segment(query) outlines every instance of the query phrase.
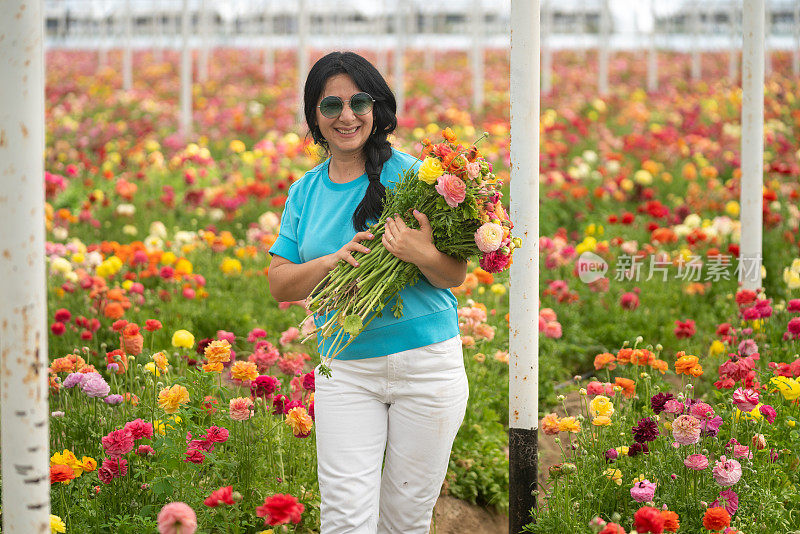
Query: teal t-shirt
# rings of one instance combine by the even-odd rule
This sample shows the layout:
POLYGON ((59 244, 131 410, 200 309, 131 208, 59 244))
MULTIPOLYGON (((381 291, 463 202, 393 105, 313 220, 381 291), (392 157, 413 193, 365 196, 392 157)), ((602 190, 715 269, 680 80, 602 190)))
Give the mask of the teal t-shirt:
MULTIPOLYGON (((279 235, 269 251, 294 263, 304 263, 335 252, 352 239, 356 232, 352 222, 353 213, 363 198, 369 182, 366 174, 347 183, 334 183, 329 179, 328 168, 330 160, 326 160, 290 186, 280 225, 279 235)), ((457 301, 451 291, 434 287, 422 276, 415 285, 405 287, 399 294, 403 302, 403 315, 397 319, 390 310, 397 299, 391 299, 382 311, 349 346, 338 355, 336 359, 351 360, 383 356, 440 342, 458 335, 457 301)), ((386 189, 391 189, 401 173, 421 162, 412 156, 394 149, 393 154, 383 166, 380 179, 386 189)), ((322 344, 318 348, 326 356, 329 349, 322 344)), ((320 335, 317 343, 323 342, 320 335)))

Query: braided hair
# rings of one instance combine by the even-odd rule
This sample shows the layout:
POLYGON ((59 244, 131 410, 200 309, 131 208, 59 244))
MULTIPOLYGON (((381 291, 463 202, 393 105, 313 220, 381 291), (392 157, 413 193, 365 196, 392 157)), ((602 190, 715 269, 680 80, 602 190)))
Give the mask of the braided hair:
POLYGON ((386 81, 379 72, 368 60, 353 52, 332 52, 318 60, 310 70, 304 88, 304 112, 307 125, 315 142, 328 152, 328 141, 323 137, 316 119, 316 110, 326 82, 332 76, 339 74, 348 74, 360 90, 369 93, 375 101, 373 108, 373 128, 363 148, 365 159, 365 168, 369 181, 365 195, 353 214, 353 226, 358 231, 366 230, 369 219, 378 219, 382 210, 385 197, 385 188, 380 181, 380 175, 384 164, 392 155, 391 145, 386 138, 397 128, 396 107, 396 100, 386 81))

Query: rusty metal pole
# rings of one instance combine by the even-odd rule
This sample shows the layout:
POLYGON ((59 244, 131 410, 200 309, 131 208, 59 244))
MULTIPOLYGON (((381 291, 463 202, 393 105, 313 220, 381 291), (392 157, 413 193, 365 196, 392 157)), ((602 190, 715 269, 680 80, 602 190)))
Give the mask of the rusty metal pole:
POLYGON ((540 25, 540 0, 511 0, 510 94, 511 98, 511 217, 515 224, 515 231, 522 240, 522 247, 516 251, 510 274, 510 315, 509 338, 510 342, 509 383, 509 534, 518 534, 531 519, 530 510, 536 506, 536 498, 532 492, 536 488, 538 451, 538 309, 539 263, 538 259, 539 213, 540 25))
POLYGON ((44 242, 44 57, 43 52, 44 30, 42 0, 8 0, 4 5, 4 15, 0 18, 0 107, 0 258, 0 400, 2 455, 2 527, 4 533, 50 533, 48 415, 47 332, 44 242))
POLYGON ((740 212, 741 229, 739 265, 740 269, 739 278, 745 289, 754 290, 762 286, 761 274, 762 256, 763 209, 764 119, 764 88, 765 76, 764 63, 765 11, 764 0, 744 0, 743 12, 742 89, 742 114, 740 212))

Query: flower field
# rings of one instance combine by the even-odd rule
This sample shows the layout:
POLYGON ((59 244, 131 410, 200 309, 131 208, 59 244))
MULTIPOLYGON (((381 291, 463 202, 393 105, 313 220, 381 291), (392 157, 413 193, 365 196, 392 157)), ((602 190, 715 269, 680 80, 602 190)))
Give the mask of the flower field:
MULTIPOLYGON (((217 50, 208 83, 194 85, 195 137, 185 144, 177 135, 178 56, 158 65, 147 53, 136 56, 134 91, 123 93, 117 70, 96 70, 96 55, 82 52, 49 52, 47 58, 46 187, 53 531, 139 533, 195 524, 198 532, 316 532, 320 523, 313 422, 315 346, 301 343, 304 302, 276 303, 269 295, 266 274, 288 186, 320 160, 309 136, 296 127, 295 60, 290 53, 277 54, 277 81, 265 82, 257 53, 217 50)), ((721 58, 706 53, 703 82, 688 83, 689 58, 665 53, 660 62, 661 91, 644 93, 644 63, 638 53, 617 53, 611 64, 612 95, 595 96, 592 56, 563 52, 555 57, 554 94, 544 96, 541 119, 540 374, 541 448, 557 448, 564 458, 556 466, 545 466, 532 532, 791 532, 800 529, 800 406, 800 85, 778 73, 789 71, 789 55, 774 55, 774 74, 765 86, 764 291, 745 292, 738 288, 740 91, 725 81, 721 58), (578 260, 588 255, 607 266, 606 277, 587 280, 578 260)), ((474 264, 456 293, 471 400, 454 448, 443 492, 502 511, 508 507, 508 274, 492 275, 474 264)), ((435 70, 423 70, 419 56, 408 58, 407 111, 400 116, 395 146, 415 155, 446 126, 465 142, 489 132, 479 149, 500 179, 509 181, 508 53, 488 52, 485 109, 470 115, 469 68, 464 53, 439 54, 435 70)))

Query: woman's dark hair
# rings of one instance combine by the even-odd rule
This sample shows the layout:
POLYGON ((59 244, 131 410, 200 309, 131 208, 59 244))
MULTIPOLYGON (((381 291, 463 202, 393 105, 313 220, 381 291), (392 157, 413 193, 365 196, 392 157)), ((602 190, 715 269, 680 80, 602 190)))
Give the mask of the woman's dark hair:
POLYGON ((366 230, 368 219, 378 219, 381 213, 385 196, 385 188, 380 181, 380 176, 384 163, 392 156, 391 145, 386 138, 397 128, 396 107, 396 100, 390 88, 380 73, 368 60, 353 52, 332 52, 318 60, 310 70, 304 88, 304 109, 306 121, 314 141, 328 151, 328 143, 322 135, 316 119, 316 111, 325 84, 330 77, 339 74, 348 74, 360 90, 369 93, 375 101, 373 109, 373 128, 364 147, 365 167, 369 182, 365 196, 354 212, 353 225, 357 231, 366 230))

